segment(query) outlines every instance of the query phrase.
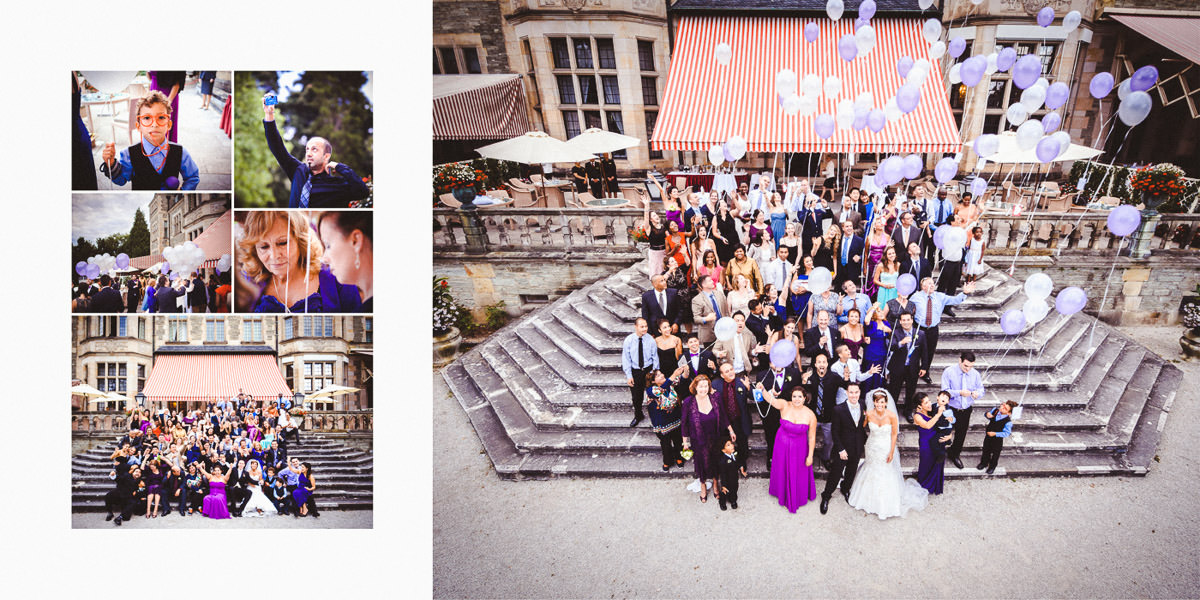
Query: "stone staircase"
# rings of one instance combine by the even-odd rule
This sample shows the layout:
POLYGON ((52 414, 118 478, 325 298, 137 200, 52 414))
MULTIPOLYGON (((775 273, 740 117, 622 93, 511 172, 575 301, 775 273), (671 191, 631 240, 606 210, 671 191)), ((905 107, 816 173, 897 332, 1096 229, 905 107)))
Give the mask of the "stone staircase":
MULTIPOLYGON (((300 446, 289 444, 289 456, 311 464, 317 483, 317 502, 320 510, 371 510, 373 506, 372 494, 373 484, 373 455, 369 453, 350 448, 316 434, 302 434, 300 446)), ((103 496, 114 487, 108 475, 112 468, 110 457, 116 448, 117 438, 112 441, 72 457, 72 512, 99 512, 104 510, 103 496)))
MULTIPOLYGON (((1081 313, 1066 319, 1054 312, 1018 336, 1005 336, 999 327, 999 314, 1025 303, 1021 283, 993 269, 977 283, 976 291, 941 325, 939 347, 932 367, 934 386, 920 384, 917 389, 935 394, 942 369, 957 362, 960 351, 971 348, 977 355, 976 368, 985 373, 986 396, 978 402, 963 454, 964 470, 947 463, 946 477, 982 477, 974 466, 983 444, 983 412, 1011 398, 1021 400, 1024 412, 1006 446, 995 476, 1144 475, 1153 461, 1162 427, 1183 373, 1120 332, 1081 313)), ((633 410, 620 366, 621 343, 640 313, 640 295, 649 285, 642 262, 573 293, 510 324, 442 370, 441 374, 469 417, 500 477, 519 479, 562 476, 629 477, 693 477, 691 466, 662 473, 659 444, 646 419, 636 428, 627 427, 633 410)), ((899 442, 905 471, 912 473, 918 464, 916 427, 903 423, 899 442)), ((753 475, 765 476, 765 441, 756 422, 749 464, 753 475)))

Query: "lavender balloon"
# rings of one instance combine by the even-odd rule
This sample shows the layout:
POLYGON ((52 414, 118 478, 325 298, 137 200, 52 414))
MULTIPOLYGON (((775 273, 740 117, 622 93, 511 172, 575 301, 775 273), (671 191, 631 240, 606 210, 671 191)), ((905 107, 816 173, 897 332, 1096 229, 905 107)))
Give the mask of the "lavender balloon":
POLYGON ((935 245, 939 250, 944 248, 945 238, 946 236, 952 228, 952 226, 948 224, 943 224, 936 229, 933 236, 933 241, 935 245))
POLYGON ((1130 78, 1130 87, 1131 91, 1144 91, 1153 87, 1156 83, 1158 79, 1158 72, 1157 68, 1151 65, 1146 65, 1136 70, 1130 78))
POLYGON ((1037 80, 1041 75, 1042 64, 1040 59, 1037 55, 1031 54, 1026 54, 1017 61, 1013 69, 1012 78, 1015 85, 1023 90, 1035 84, 1037 80))
POLYGON ((897 293, 902 296, 908 296, 914 292, 917 286, 917 282, 915 276, 910 273, 904 273, 897 279, 896 286, 897 293))
POLYGON ((1086 306, 1087 300, 1087 293, 1082 289, 1076 286, 1072 286, 1063 289, 1057 296, 1055 302, 1055 308, 1058 313, 1065 316, 1069 316, 1079 312, 1086 306))
POLYGON ((160 266, 160 273, 165 274, 170 272, 170 266, 169 262, 164 260, 160 266))
POLYGON ((860 131, 868 127, 868 120, 867 115, 862 115, 855 117, 852 123, 852 129, 856 131, 860 131))
POLYGON ((1016 62, 1017 56, 1015 49, 1011 47, 1005 47, 999 51, 997 58, 997 69, 1001 72, 1007 72, 1014 64, 1016 62))
POLYGON ((901 78, 906 78, 914 65, 914 60, 909 56, 903 56, 897 60, 896 67, 901 78))
POLYGON ((1124 237, 1134 232, 1141 225, 1141 213, 1131 205, 1122 205, 1113 209, 1109 214, 1107 218, 1107 226, 1111 233, 1120 237, 1124 237))
POLYGON ((1002 331, 1007 335, 1018 335, 1024 328, 1026 321, 1024 314, 1020 309, 1010 309, 1003 314, 1000 321, 1002 331))
POLYGON ((965 41, 962 37, 953 37, 948 44, 948 51, 951 57, 956 59, 964 53, 966 44, 965 41))
POLYGON ((168 176, 165 181, 165 185, 167 189, 171 190, 175 190, 179 189, 180 185, 179 179, 174 176, 168 176))
POLYGON ((1058 140, 1051 137, 1044 137, 1037 142, 1035 153, 1039 161, 1043 163, 1047 163, 1051 162, 1059 155, 1060 145, 1058 140))
POLYGON ((771 346, 769 355, 772 366, 780 368, 793 364, 797 355, 797 349, 795 345, 791 340, 781 339, 771 346))
POLYGON ((972 181, 970 189, 973 196, 977 198, 981 197, 986 191, 989 183, 981 177, 977 177, 972 181))
POLYGON ((86 276, 91 279, 94 279, 100 276, 100 271, 99 267, 95 264, 91 264, 87 266, 86 272, 86 276))
POLYGON ((1118 107, 1118 116, 1122 122, 1131 127, 1135 126, 1145 120, 1152 108, 1153 104, 1152 98, 1146 91, 1133 91, 1122 101, 1118 107))
POLYGON ((1048 109, 1056 109, 1065 104, 1069 96, 1069 87, 1066 83, 1060 82, 1055 82, 1049 86, 1046 92, 1045 104, 1048 109))
POLYGON ((964 85, 969 88, 974 87, 979 84, 986 70, 987 64, 986 58, 982 56, 972 56, 962 63, 960 74, 964 85))
POLYGON ((836 120, 832 115, 826 114, 820 114, 814 120, 814 128, 816 133, 820 139, 829 139, 833 134, 836 127, 836 120))
POLYGON ((1111 91, 1115 82, 1113 75, 1107 72, 1102 72, 1095 75, 1091 80, 1089 86, 1089 92, 1095 99, 1100 99, 1108 95, 1111 91))
POLYGON ((1038 11, 1036 18, 1038 25, 1044 28, 1052 24, 1055 16, 1054 11, 1051 7, 1047 6, 1038 11))
POLYGON ((866 20, 872 19, 876 12, 877 8, 876 2, 873 0, 864 0, 859 7, 859 17, 866 20))
POLYGON ((128 268, 130 263, 130 258, 126 253, 121 253, 116 256, 115 261, 117 268, 123 270, 128 268))
POLYGON ((903 166, 904 164, 903 174, 904 178, 911 180, 919 177, 923 169, 923 163, 920 156, 913 154, 909 154, 903 158, 903 166))
POLYGON ((733 151, 732 151, 728 142, 721 145, 723 157, 726 162, 735 162, 735 155, 733 151))
POLYGON ((85 276, 87 272, 89 266, 87 262, 83 261, 78 261, 75 266, 75 272, 81 276, 85 276))
POLYGON ((904 85, 899 88, 896 94, 897 105, 903 113, 910 113, 916 108, 920 100, 920 91, 916 86, 904 85))
POLYGON ((945 157, 940 160, 935 167, 934 174, 938 182, 944 184, 952 180, 958 170, 958 166, 954 159, 949 157, 945 157))
POLYGON ((804 36, 807 42, 811 43, 816 41, 819 36, 820 30, 819 26, 814 22, 810 22, 805 25, 804 32, 804 36))
POLYGON ((886 117, 882 109, 872 109, 867 116, 867 123, 868 127, 872 132, 877 133, 881 131, 886 126, 886 117))
POLYGON ((1056 112, 1049 112, 1040 120, 1043 128, 1043 133, 1047 135, 1057 130, 1061 125, 1061 116, 1056 112))
POLYGON ((858 52, 854 34, 845 34, 838 40, 838 52, 841 58, 848 62, 852 61, 857 55, 858 52))
POLYGON ((869 24, 869 20, 860 17, 855 20, 854 29, 857 32, 860 28, 869 24))

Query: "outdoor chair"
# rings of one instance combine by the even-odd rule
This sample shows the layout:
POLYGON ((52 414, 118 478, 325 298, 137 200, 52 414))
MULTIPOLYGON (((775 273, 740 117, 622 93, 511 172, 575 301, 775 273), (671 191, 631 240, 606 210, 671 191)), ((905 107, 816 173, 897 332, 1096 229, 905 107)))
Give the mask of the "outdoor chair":
POLYGON ((507 191, 503 189, 496 189, 492 190, 487 190, 485 193, 486 195, 498 198, 511 199, 507 191))
POLYGON ((632 207, 643 208, 642 200, 637 189, 629 188, 621 188, 621 192, 624 198, 629 201, 632 207))
POLYGON ((453 208, 461 208, 461 203, 450 193, 444 193, 439 195, 439 199, 442 204, 448 207, 453 208))
POLYGON ((521 189, 511 186, 506 186, 509 195, 514 201, 514 206, 522 208, 536 205, 538 200, 543 197, 536 196, 534 189, 521 189))
POLYGON ((686 187, 687 183, 687 178, 682 176, 677 176, 675 179, 675 187, 682 189, 686 187))
POLYGON ((518 189, 531 190, 535 187, 517 178, 511 178, 507 181, 514 187, 518 189))

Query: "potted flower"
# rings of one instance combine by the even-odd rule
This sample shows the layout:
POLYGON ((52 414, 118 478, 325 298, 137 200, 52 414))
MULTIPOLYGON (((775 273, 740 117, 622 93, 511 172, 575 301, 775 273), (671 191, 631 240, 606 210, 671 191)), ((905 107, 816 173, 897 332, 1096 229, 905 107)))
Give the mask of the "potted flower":
POLYGON ((453 299, 447 278, 434 276, 433 281, 433 358, 434 366, 442 366, 452 361, 457 354, 461 343, 461 332, 455 325, 465 309, 453 299))
POLYGON ((1130 187, 1140 195, 1146 211, 1154 211, 1165 201, 1183 192, 1184 185, 1181 179, 1185 173, 1182 169, 1172 164, 1166 163, 1161 163, 1154 165, 1150 165, 1136 169, 1129 177, 1130 187))
POLYGON ((482 170, 474 168, 468 163, 448 163, 447 164, 435 167, 433 171, 435 195, 450 192, 461 204, 464 209, 474 208, 473 200, 481 189, 486 179, 486 175, 482 170))

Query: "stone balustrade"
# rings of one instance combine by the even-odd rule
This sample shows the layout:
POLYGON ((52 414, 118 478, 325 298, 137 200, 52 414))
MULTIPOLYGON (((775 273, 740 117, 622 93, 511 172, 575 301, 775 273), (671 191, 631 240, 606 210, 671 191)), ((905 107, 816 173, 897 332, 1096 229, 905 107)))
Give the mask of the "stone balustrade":
POLYGON ((472 254, 482 254, 495 251, 538 252, 610 252, 637 254, 638 250, 630 234, 641 222, 643 210, 634 208, 582 209, 578 208, 487 208, 470 211, 447 208, 434 208, 433 213, 433 245, 435 252, 462 251, 472 254))
MULTIPOLYGON (((363 410, 361 411, 309 411, 303 415, 303 430, 307 432, 347 432, 358 431, 369 432, 373 431, 373 410, 363 410)), ((75 434, 115 434, 123 431, 128 421, 128 415, 123 411, 89 411, 72 413, 71 431, 75 434)))
MULTIPOLYGON (((1090 211, 1085 213, 1038 213, 1016 217, 1012 216, 983 216, 978 224, 983 227, 989 253, 1006 250, 1014 251, 1018 249, 1090 250, 1104 253, 1116 251, 1121 245, 1121 239, 1111 234, 1106 227, 1107 212, 1090 211)), ((1200 214, 1162 214, 1147 219, 1142 231, 1133 233, 1133 242, 1147 253, 1158 250, 1196 250, 1200 248, 1200 214)), ((1125 242, 1125 250, 1129 251, 1132 242, 1125 242)))

